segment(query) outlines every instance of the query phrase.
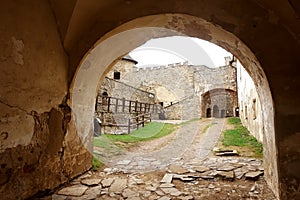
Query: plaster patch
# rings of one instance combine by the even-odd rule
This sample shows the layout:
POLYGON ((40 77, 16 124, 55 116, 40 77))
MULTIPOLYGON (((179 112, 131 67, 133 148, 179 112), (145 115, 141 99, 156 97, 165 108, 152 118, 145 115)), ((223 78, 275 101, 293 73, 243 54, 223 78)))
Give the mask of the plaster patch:
POLYGON ((15 63, 20 65, 24 65, 24 62, 22 53, 24 48, 24 44, 22 40, 18 40, 14 37, 11 38, 12 43, 13 47, 12 45, 12 55, 11 55, 15 63))

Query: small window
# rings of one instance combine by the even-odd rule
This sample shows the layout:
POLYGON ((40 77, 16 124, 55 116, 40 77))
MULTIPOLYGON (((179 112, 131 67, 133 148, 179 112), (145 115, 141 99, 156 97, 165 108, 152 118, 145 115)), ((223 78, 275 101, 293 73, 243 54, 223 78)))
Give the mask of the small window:
POLYGON ((115 71, 114 74, 114 79, 116 80, 120 80, 120 72, 115 71))
POLYGON ((257 116, 256 115, 256 99, 253 99, 252 110, 253 108, 253 120, 255 120, 257 116))

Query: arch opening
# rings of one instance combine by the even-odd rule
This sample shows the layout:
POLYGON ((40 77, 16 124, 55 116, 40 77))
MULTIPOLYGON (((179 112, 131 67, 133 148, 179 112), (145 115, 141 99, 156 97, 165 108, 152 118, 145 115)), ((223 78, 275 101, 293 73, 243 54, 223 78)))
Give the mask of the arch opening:
MULTIPOLYGON (((220 28, 213 25, 202 19, 191 16, 179 14, 169 14, 165 15, 158 15, 139 18, 120 26, 101 38, 85 56, 82 60, 74 77, 71 92, 73 116, 75 120, 76 129, 81 139, 92 153, 92 138, 93 128, 92 124, 96 94, 99 86, 98 82, 104 78, 104 74, 111 68, 116 58, 120 58, 130 51, 144 43, 150 39, 153 38, 184 34, 186 35, 205 39, 222 47, 234 54, 243 64, 253 79, 261 102, 265 102, 262 106, 263 119, 264 123, 264 133, 269 135, 264 136, 264 142, 265 148, 264 152, 265 162, 265 168, 266 178, 270 186, 274 189, 274 193, 278 195, 278 187, 277 154, 275 142, 273 103, 267 79, 255 56, 243 42, 231 33, 227 32, 220 28), (172 20, 183 22, 180 25, 172 20)), ((215 116, 215 108, 212 109, 213 116, 215 116)))

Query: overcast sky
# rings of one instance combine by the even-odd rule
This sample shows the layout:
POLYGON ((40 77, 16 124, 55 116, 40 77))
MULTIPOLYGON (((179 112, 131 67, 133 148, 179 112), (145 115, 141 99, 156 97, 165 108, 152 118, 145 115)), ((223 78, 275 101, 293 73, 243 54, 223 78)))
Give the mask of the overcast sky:
POLYGON ((146 43, 130 52, 130 56, 138 62, 137 66, 139 67, 163 65, 174 63, 187 61, 191 64, 196 65, 205 65, 209 67, 217 67, 225 65, 225 61, 224 57, 229 56, 233 56, 229 52, 214 44, 201 39, 188 37, 178 36, 172 36, 174 37, 159 38, 150 40, 146 43))

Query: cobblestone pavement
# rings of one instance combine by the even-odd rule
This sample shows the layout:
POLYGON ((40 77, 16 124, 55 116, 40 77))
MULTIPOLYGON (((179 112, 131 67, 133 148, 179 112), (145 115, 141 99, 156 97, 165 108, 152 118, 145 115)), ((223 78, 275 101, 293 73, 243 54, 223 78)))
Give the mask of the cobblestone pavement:
POLYGON ((103 171, 97 172, 89 172, 77 178, 70 183, 56 190, 52 195, 41 198, 45 200, 52 199, 57 200, 95 199, 128 199, 132 200, 145 199, 155 200, 182 199, 201 199, 206 200, 215 199, 258 199, 271 200, 276 199, 264 180, 263 175, 263 163, 260 159, 236 157, 216 157, 211 154, 211 150, 217 142, 224 125, 224 119, 214 119, 212 120, 205 120, 197 121, 187 124, 177 131, 171 141, 160 149, 152 152, 129 152, 111 159, 107 166, 103 171))

